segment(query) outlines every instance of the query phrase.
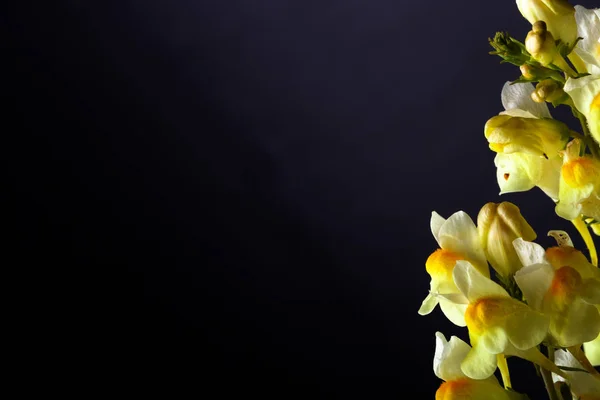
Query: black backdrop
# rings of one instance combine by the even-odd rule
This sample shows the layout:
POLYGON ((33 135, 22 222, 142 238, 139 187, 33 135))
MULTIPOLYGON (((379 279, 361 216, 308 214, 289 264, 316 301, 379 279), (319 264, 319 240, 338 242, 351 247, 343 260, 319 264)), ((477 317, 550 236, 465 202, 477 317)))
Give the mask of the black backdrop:
MULTIPOLYGON (((501 111, 500 90, 505 81, 518 77, 518 70, 488 55, 487 38, 503 29, 523 39, 529 27, 512 1, 412 2, 395 0, 353 1, 76 1, 14 2, 2 19, 6 65, 13 69, 5 75, 4 95, 12 105, 6 110, 6 134, 23 142, 5 149, 10 193, 18 195, 18 207, 8 209, 8 217, 15 219, 20 268, 43 267, 42 277, 61 281, 36 308, 51 315, 34 334, 39 339, 50 332, 61 339, 60 351, 50 339, 39 347, 76 356, 57 385, 82 385, 88 393, 102 390, 154 393, 159 389, 191 391, 191 395, 217 399, 237 391, 268 397, 360 398, 406 398, 412 391, 431 399, 440 382, 431 369, 435 330, 466 337, 466 331, 452 327, 438 310, 426 318, 416 315, 429 283, 423 262, 436 246, 428 225, 433 209, 445 216, 462 209, 474 217, 485 202, 507 200, 517 202, 545 245, 547 229, 572 228, 553 214, 552 203, 538 190, 498 197, 492 154, 483 136, 484 121, 501 111), (62 301, 49 307, 51 297, 62 301)), ((516 388, 541 396, 541 386, 530 366, 509 360, 523 376, 514 378, 516 388)))

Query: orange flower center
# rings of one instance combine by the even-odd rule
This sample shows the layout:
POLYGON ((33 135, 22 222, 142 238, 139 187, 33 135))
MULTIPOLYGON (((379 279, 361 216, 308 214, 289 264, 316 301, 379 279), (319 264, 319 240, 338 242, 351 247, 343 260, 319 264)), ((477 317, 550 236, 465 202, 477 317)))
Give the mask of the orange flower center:
POLYGON ((438 389, 436 393, 435 400, 451 400, 455 399, 468 398, 469 394, 471 393, 470 382, 468 378, 462 378, 460 379, 454 380, 442 383, 438 389))
POLYGON ((426 262, 426 270, 432 278, 445 279, 452 279, 452 274, 456 261, 465 259, 461 255, 444 249, 438 249, 429 256, 426 262))
POLYGON ((581 275, 573 268, 568 266, 564 266, 556 270, 548 293, 553 296, 557 300, 562 301, 560 302, 568 301, 575 295, 581 283, 581 275))
POLYGON ((566 184, 572 187, 577 188, 593 183, 598 180, 599 167, 591 157, 578 157, 566 163, 562 166, 561 173, 566 184))

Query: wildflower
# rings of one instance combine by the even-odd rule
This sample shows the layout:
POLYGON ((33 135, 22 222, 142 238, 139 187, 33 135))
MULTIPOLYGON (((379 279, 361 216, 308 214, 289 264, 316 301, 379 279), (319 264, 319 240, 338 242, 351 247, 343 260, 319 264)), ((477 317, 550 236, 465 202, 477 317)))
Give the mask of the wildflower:
MULTIPOLYGON (((497 153, 494 162, 497 169, 497 181, 500 188, 500 194, 527 191, 537 186, 554 201, 558 200, 559 177, 562 160, 558 154, 551 158, 547 158, 526 152, 514 152, 509 154, 503 153, 497 153)), ((530 83, 521 83, 511 84, 507 81, 503 87, 501 95, 502 103, 505 109, 500 115, 507 115, 534 118, 551 118, 548 107, 545 103, 537 103, 532 100, 531 96, 535 89, 530 83)))
POLYGON ((520 238, 514 241, 514 246, 524 266, 515 275, 515 280, 522 291, 525 299, 532 308, 543 313, 550 319, 549 331, 551 344, 561 347, 579 346, 583 343, 594 339, 600 332, 600 314, 593 304, 600 303, 600 282, 593 277, 584 279, 577 269, 567 263, 555 268, 546 259, 544 249, 536 243, 528 242, 520 238))
POLYGON ((439 302, 442 311, 450 321, 459 326, 465 326, 464 313, 467 305, 449 301, 447 297, 453 295, 461 296, 452 278, 452 273, 457 260, 469 260, 484 275, 489 276, 489 271, 484 252, 480 245, 476 226, 470 217, 462 211, 455 213, 446 220, 435 212, 432 213, 431 222, 431 230, 440 248, 433 252, 426 261, 426 269, 431 278, 429 294, 423 302, 419 311, 419 315, 428 315, 439 302), (446 297, 438 296, 443 293, 446 297))
POLYGON ((435 375, 446 382, 441 384, 436 393, 436 400, 500 400, 521 399, 523 395, 503 389, 493 375, 485 379, 479 380, 472 379, 466 376, 461 370, 460 365, 471 349, 469 345, 457 337, 451 336, 449 343, 441 332, 436 332, 436 346, 434 360, 433 364, 435 375))
POLYGON ((541 119, 522 117, 503 114, 491 118, 486 122, 484 130, 485 136, 489 143, 489 148, 494 152, 508 154, 516 152, 521 152, 546 158, 551 158, 557 155, 560 150, 564 148, 569 136, 569 128, 562 122, 552 119, 547 118, 541 119))
POLYGON ((456 263, 453 274, 456 285, 468 301, 468 306, 465 313, 465 319, 468 329, 472 348, 461 363, 461 370, 467 376, 473 379, 485 379, 493 374, 497 366, 497 355, 501 354, 517 356, 536 363, 549 370, 563 375, 559 369, 538 350, 536 346, 542 342, 547 334, 549 321, 547 317, 523 303, 511 297, 502 287, 480 273, 467 261, 461 260, 456 263))
POLYGON ((600 218, 600 160, 594 158, 588 155, 580 156, 581 141, 578 139, 573 139, 567 146, 566 150, 563 153, 563 165, 562 163, 559 185, 559 201, 555 209, 557 214, 563 218, 570 220, 578 218, 581 214, 599 220, 600 218))

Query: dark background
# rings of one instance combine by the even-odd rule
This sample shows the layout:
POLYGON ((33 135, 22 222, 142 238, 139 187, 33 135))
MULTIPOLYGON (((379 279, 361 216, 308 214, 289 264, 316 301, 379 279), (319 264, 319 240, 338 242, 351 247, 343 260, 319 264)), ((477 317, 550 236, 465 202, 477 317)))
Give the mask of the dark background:
MULTIPOLYGON (((440 382, 432 372, 435 330, 466 337, 466 330, 453 327, 437 309, 427 318, 416 314, 430 284, 423 263, 436 246, 428 225, 433 209, 446 217, 460 209, 475 218, 482 204, 507 200, 517 203, 546 246, 548 229, 574 229, 554 215, 552 202, 538 190, 498 197, 493 158, 483 134, 484 121, 501 111, 500 91, 504 81, 518 78, 518 69, 488 54, 487 38, 504 29, 522 40, 530 28, 512 1, 412 2, 396 0, 248 1, 93 1, 14 2, 2 17, 4 60, 9 69, 4 78, 6 137, 19 139, 19 145, 5 147, 9 197, 17 201, 7 214, 18 225, 11 235, 19 252, 18 266, 29 274, 33 265, 45 270, 39 276, 62 283, 35 306, 52 314, 33 335, 60 338, 60 345, 49 339, 40 343, 73 361, 58 385, 84 385, 86 392, 152 393, 188 391, 191 395, 217 399, 238 391, 265 397, 362 398, 405 398, 410 391, 431 399, 440 382)), ((542 386, 530 365, 510 360, 522 377, 513 377, 515 388, 541 397, 542 386)))

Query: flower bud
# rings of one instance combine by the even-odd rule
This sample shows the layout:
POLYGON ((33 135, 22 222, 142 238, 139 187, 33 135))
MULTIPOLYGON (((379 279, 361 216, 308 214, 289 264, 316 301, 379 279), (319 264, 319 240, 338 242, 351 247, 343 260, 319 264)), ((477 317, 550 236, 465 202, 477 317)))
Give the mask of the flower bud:
POLYGON ((515 239, 520 237, 527 241, 531 241, 535 239, 537 235, 521 214, 519 208, 515 205, 509 202, 503 202, 499 204, 490 202, 483 206, 479 213, 477 221, 477 225, 478 232, 486 257, 497 273, 506 278, 512 275, 522 267, 519 257, 513 245, 515 239))
POLYGON ((522 75, 524 79, 540 81, 545 79, 552 78, 557 81, 561 81, 563 78, 561 74, 557 71, 551 70, 551 69, 539 66, 535 66, 528 64, 524 64, 520 66, 520 70, 522 75))
POLYGON ((561 122, 553 119, 547 118, 542 119, 519 117, 502 114, 488 120, 484 128, 484 133, 489 143, 490 149, 498 153, 510 154, 516 152, 522 152, 547 158, 551 158, 557 155, 559 151, 563 149, 569 137, 569 130, 568 126, 561 122))
POLYGON ((547 28, 558 41, 559 38, 562 42, 573 44, 577 37, 577 27, 575 17, 575 8, 565 0, 517 0, 517 6, 522 15, 532 24, 538 21, 545 21, 547 28))
POLYGON ((556 102, 560 102, 567 99, 568 97, 562 88, 559 83, 554 80, 550 79, 545 79, 537 84, 535 89, 531 95, 532 100, 538 103, 548 102, 552 103, 556 102))
POLYGON ((542 21, 538 21, 533 24, 532 29, 528 34, 525 40, 525 46, 527 50, 533 58, 544 66, 546 66, 554 62, 554 60, 560 57, 553 35, 548 31, 546 29, 546 24, 542 21))

